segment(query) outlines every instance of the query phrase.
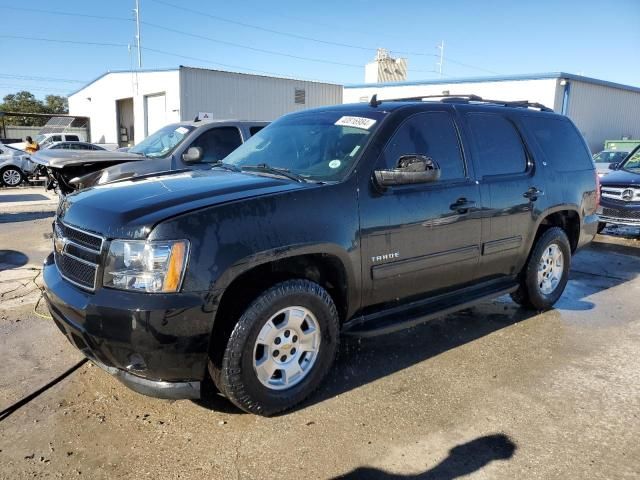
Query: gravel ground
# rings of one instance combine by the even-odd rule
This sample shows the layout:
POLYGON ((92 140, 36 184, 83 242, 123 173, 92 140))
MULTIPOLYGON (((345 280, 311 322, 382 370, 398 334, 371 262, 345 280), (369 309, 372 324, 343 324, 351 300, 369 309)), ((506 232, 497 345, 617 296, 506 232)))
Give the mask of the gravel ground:
MULTIPOLYGON (((477 479, 550 478, 640 478, 640 318, 637 313, 640 290, 640 244, 632 232, 608 230, 588 249, 575 256, 571 281, 556 309, 540 314, 525 312, 505 297, 397 334, 365 340, 344 340, 336 367, 322 390, 294 412, 270 419, 242 413, 210 390, 202 401, 163 401, 136 394, 96 367, 88 363, 0 423, 0 479, 43 478, 398 478, 451 479, 466 475, 477 479)), ((50 217, 34 218, 27 213, 20 221, 0 224, 0 248, 25 255, 5 256, 0 278, 0 410, 82 359, 50 321, 36 314, 47 314, 40 306, 36 309, 39 262, 49 248, 50 217)))

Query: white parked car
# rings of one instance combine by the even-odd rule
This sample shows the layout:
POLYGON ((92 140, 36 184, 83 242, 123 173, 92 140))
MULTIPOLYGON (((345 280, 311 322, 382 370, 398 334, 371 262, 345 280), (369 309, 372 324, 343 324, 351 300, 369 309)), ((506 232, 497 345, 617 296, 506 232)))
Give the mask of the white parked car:
POLYGON ((37 165, 30 160, 30 156, 23 151, 4 144, 0 144, 0 185, 14 187, 19 185, 25 180, 27 176, 35 171, 37 165))
MULTIPOLYGON (((55 142, 73 142, 86 141, 83 135, 75 133, 71 134, 63 133, 48 133, 44 134, 39 134, 34 137, 34 141, 38 143, 40 149, 44 149, 55 142)), ((11 143, 8 145, 20 150, 24 150, 26 146, 26 142, 11 143)))

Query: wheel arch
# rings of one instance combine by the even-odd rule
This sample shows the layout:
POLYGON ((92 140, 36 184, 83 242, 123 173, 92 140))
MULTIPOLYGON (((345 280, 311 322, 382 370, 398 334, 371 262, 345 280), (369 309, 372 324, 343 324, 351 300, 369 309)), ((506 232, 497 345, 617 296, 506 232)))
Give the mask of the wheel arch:
POLYGON ((235 263, 220 276, 213 289, 217 298, 212 330, 209 342, 209 350, 212 362, 220 361, 230 334, 243 311, 259 294, 274 284, 295 278, 307 279, 319 284, 328 291, 335 303, 342 323, 356 310, 358 305, 356 278, 348 252, 334 244, 326 244, 274 250, 255 255, 235 263))

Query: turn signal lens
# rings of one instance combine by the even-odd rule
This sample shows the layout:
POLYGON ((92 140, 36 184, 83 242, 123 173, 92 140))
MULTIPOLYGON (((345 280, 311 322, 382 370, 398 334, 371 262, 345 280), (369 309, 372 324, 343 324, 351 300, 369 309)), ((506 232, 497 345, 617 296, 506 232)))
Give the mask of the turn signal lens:
POLYGON ((187 246, 185 241, 180 242, 176 242, 173 246, 171 250, 168 266, 163 285, 162 292, 175 292, 179 289, 186 260, 187 246))

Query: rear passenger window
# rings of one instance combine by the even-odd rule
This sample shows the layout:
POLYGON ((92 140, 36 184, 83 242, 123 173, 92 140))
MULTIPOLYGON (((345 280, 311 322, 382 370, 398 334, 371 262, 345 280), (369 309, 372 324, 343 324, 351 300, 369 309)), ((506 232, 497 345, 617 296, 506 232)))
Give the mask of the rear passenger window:
POLYGON ((417 154, 426 156, 431 158, 440 166, 441 172, 440 180, 452 180, 465 178, 465 168, 461 153, 457 132, 451 115, 446 112, 426 112, 413 115, 398 128, 387 145, 383 153, 384 169, 396 169, 400 157, 404 155, 417 154))
POLYGON ((468 113, 467 120, 478 155, 478 162, 482 176, 513 174, 519 174, 525 172, 527 168, 527 159, 521 139, 513 124, 508 120, 500 115, 484 113, 468 113))
POLYGON ((593 168, 591 156, 582 138, 572 123, 563 117, 544 117, 524 116, 521 121, 533 135, 542 149, 545 156, 554 170, 561 172, 573 171, 593 168))
POLYGON ((252 136, 254 135, 264 128, 264 126, 253 126, 249 128, 250 135, 252 136))
POLYGON ((69 141, 79 141, 79 137, 76 135, 66 135, 66 140, 69 141))

